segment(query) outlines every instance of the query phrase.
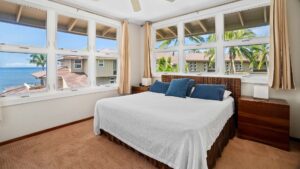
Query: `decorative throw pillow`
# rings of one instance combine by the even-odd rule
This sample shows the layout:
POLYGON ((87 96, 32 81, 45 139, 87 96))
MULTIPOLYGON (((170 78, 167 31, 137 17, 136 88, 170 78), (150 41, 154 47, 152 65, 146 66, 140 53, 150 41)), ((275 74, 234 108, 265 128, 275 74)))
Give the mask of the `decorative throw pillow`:
POLYGON ((166 93, 166 96, 172 96, 184 98, 186 97, 188 86, 188 82, 191 80, 187 78, 183 78, 185 79, 176 79, 172 80, 168 89, 166 93))
POLYGON ((186 96, 190 97, 192 92, 192 89, 195 85, 195 80, 191 79, 190 79, 188 83, 188 86, 186 96))
POLYGON ((224 85, 212 84, 200 84, 196 86, 194 91, 193 92, 191 96, 192 98, 196 98, 212 100, 217 100, 222 101, 223 99, 224 94, 225 90, 225 86, 224 85))
POLYGON ((223 96, 223 100, 227 98, 231 95, 232 92, 227 90, 226 89, 223 96))
POLYGON ((149 89, 149 91, 157 93, 161 93, 165 94, 169 87, 170 83, 161 82, 157 80, 154 82, 155 83, 151 85, 149 89))

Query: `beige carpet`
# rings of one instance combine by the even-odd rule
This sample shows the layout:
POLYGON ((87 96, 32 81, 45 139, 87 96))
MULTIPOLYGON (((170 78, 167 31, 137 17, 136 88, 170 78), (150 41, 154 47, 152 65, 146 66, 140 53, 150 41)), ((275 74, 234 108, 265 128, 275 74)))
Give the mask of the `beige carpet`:
MULTIPOLYGON (((92 131, 92 120, 87 121, 59 129, 23 140, 6 145, 0 147, 0 169, 72 169, 125 169, 154 169, 154 167, 142 157, 127 149, 108 140, 104 137, 94 135, 92 131)), ((300 169, 300 143, 291 142, 291 151, 288 152, 250 141, 234 138, 226 147, 221 157, 217 162, 216 168, 219 169, 300 169)))

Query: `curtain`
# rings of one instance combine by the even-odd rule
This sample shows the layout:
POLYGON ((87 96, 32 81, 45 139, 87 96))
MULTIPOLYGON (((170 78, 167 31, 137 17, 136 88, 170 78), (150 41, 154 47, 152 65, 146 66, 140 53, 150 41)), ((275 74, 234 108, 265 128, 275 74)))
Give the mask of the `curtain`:
POLYGON ((147 22, 146 22, 144 26, 145 31, 144 44, 144 78, 152 78, 151 69, 150 52, 151 52, 150 47, 151 49, 151 23, 147 22))
POLYGON ((122 34, 121 45, 121 49, 120 68, 120 76, 119 89, 119 93, 122 94, 130 94, 131 85, 130 84, 130 63, 129 48, 129 44, 128 25, 128 21, 123 21, 122 24, 122 34))
POLYGON ((270 19, 271 34, 270 45, 270 80, 269 85, 271 88, 278 89, 290 90, 295 88, 293 78, 291 62, 290 54, 289 49, 288 28, 287 21, 287 13, 286 0, 272 0, 271 4, 270 19))

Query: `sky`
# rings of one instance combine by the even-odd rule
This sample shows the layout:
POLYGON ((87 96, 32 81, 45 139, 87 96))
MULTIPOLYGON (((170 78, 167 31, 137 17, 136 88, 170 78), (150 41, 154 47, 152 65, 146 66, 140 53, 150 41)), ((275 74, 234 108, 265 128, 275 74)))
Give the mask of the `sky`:
MULTIPOLYGON (((15 45, 21 45, 39 47, 45 48, 47 43, 46 40, 47 33, 45 29, 41 29, 19 25, 0 22, 0 43, 10 44, 15 45)), ((73 34, 61 32, 57 32, 57 47, 60 48, 76 50, 86 50, 88 45, 88 40, 87 36, 73 34)), ((0 67, 36 67, 32 64, 29 64, 30 54, 14 53, 0 52, 0 67)), ((107 49, 117 49, 117 40, 111 40, 100 38, 96 38, 96 50, 107 49)))

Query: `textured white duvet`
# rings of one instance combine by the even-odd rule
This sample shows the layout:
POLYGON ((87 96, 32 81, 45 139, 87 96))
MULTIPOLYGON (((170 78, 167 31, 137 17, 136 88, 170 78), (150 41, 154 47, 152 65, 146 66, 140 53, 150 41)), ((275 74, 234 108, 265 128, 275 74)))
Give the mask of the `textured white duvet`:
POLYGON ((140 152, 169 166, 176 169, 207 169, 206 156, 207 158, 207 152, 215 141, 228 119, 233 115, 234 99, 230 97, 223 101, 216 101, 188 98, 179 98, 151 92, 145 92, 140 94, 104 99, 100 100, 96 103, 94 117, 94 130, 95 134, 100 134, 100 129, 103 129, 140 152))

